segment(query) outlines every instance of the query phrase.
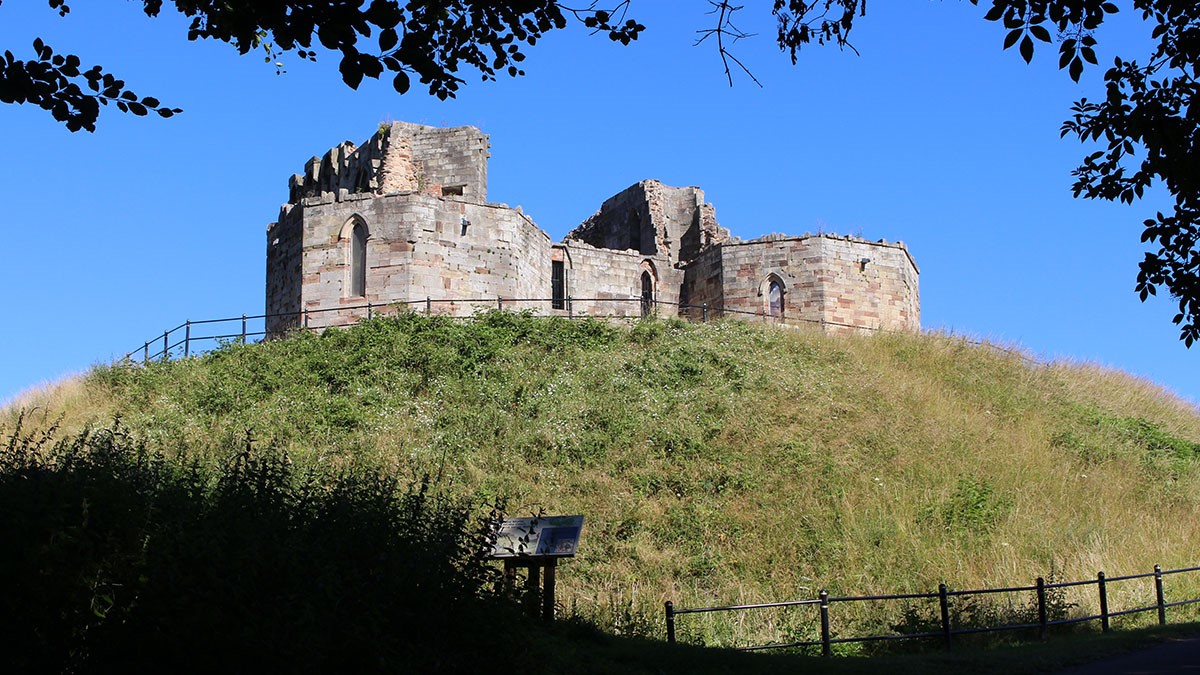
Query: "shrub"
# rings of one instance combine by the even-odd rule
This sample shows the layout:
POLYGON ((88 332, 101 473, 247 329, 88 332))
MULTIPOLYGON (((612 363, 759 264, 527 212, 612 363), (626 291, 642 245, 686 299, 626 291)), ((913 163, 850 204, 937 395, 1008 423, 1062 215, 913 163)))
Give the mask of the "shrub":
POLYGON ((19 426, 0 455, 0 574, 10 582, 0 602, 0 633, 6 660, 14 672, 321 672, 465 667, 488 662, 506 649, 502 632, 481 625, 509 621, 508 610, 492 592, 495 573, 485 560, 494 513, 433 493, 426 482, 402 487, 388 474, 362 468, 333 476, 295 472, 286 455, 245 449, 224 465, 210 466, 152 455, 118 428, 93 431, 50 445, 46 436, 21 435, 19 426))

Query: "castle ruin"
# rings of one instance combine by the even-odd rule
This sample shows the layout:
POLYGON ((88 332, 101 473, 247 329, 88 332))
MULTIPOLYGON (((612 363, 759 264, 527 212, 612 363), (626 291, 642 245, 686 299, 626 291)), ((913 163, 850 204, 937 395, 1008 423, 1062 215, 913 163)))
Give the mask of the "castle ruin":
POLYGON ((267 331, 275 335, 301 325, 315 328, 352 323, 373 308, 402 304, 418 310, 466 316, 488 306, 575 316, 637 316, 645 312, 699 319, 725 316, 793 324, 815 324, 834 331, 919 330, 918 269, 904 244, 823 234, 797 236, 771 235, 746 241, 731 237, 698 187, 669 187, 655 180, 641 181, 605 201, 598 211, 556 244, 519 208, 486 202, 489 138, 474 127, 438 128, 399 122, 385 126, 361 147, 347 141, 308 161, 303 173, 291 177, 289 200, 267 232, 267 331))

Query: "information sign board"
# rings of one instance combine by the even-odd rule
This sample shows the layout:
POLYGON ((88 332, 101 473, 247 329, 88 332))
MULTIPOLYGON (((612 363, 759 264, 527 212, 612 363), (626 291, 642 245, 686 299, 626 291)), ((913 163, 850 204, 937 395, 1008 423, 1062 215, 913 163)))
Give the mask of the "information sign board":
POLYGON ((583 515, 547 516, 507 519, 501 522, 492 556, 497 559, 526 559, 571 557, 575 555, 583 523, 583 515))

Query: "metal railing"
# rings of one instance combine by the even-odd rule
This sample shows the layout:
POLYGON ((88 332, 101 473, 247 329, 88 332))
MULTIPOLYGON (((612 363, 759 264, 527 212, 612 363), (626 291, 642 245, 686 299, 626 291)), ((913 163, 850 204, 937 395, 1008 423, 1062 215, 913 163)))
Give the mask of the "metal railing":
POLYGON ((830 656, 834 644, 937 638, 949 649, 953 636, 1006 631, 1037 631, 1038 639, 1045 639, 1047 627, 1095 621, 1099 621, 1103 632, 1110 632, 1112 618, 1156 610, 1158 625, 1166 625, 1166 609, 1200 602, 1200 597, 1165 602, 1163 583, 1164 576, 1200 571, 1200 567, 1165 570, 1155 564, 1153 572, 1107 578, 1102 570, 1095 579, 1049 583, 1039 576, 1033 585, 1025 586, 967 590, 950 590, 945 583, 939 584, 937 592, 862 596, 830 597, 826 590, 821 589, 815 599, 768 603, 676 609, 672 601, 665 602, 667 641, 676 643, 676 618, 682 615, 703 613, 748 611, 769 608, 816 606, 821 639, 733 647, 742 651, 752 651, 820 646, 822 656, 830 656), (836 636, 831 628, 830 609, 833 604, 878 601, 915 600, 938 600, 940 623, 938 630, 913 633, 882 634, 846 637, 836 636), (1031 607, 1036 607, 1036 621, 992 626, 953 627, 951 598, 1002 593, 1033 593, 1031 607), (1048 612, 1047 591, 1096 585, 1099 614, 1049 619, 1048 612), (1112 611, 1109 606, 1108 584, 1153 578, 1154 604, 1112 611))
POLYGON ((522 311, 531 310, 540 315, 572 318, 621 319, 637 319, 657 313, 660 307, 675 308, 679 316, 703 322, 725 318, 752 318, 784 325, 808 324, 866 330, 870 327, 837 322, 714 306, 664 301, 638 297, 618 298, 577 298, 568 296, 562 299, 524 298, 422 299, 381 304, 371 303, 278 313, 234 316, 220 319, 188 320, 146 341, 140 346, 126 353, 123 360, 147 362, 181 357, 185 358, 226 342, 246 343, 284 332, 280 330, 268 330, 268 323, 272 321, 304 329, 346 325, 360 318, 370 319, 403 311, 413 311, 467 319, 472 315, 451 315, 457 304, 480 310, 494 309, 522 311), (605 305, 619 311, 597 313, 586 308, 605 305), (337 313, 340 323, 317 321, 330 313, 337 313))

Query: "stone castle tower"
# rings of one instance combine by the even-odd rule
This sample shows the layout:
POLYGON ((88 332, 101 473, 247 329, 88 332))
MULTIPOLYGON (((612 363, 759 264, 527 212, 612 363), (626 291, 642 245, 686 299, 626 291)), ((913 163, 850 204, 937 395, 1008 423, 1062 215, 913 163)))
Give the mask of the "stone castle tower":
POLYGON ((567 315, 636 316, 650 308, 660 315, 747 318, 789 324, 815 324, 830 330, 919 330, 918 270, 905 245, 824 234, 796 236, 772 235, 743 242, 718 225, 713 208, 697 187, 674 188, 653 180, 642 181, 603 202, 601 209, 556 244, 520 209, 486 202, 489 138, 474 127, 440 128, 393 122, 359 147, 347 141, 307 163, 303 174, 291 177, 289 201, 267 231, 267 330, 275 334, 300 325, 319 327, 351 323, 374 307, 401 304, 424 311, 468 315, 482 307, 501 307, 567 315))

